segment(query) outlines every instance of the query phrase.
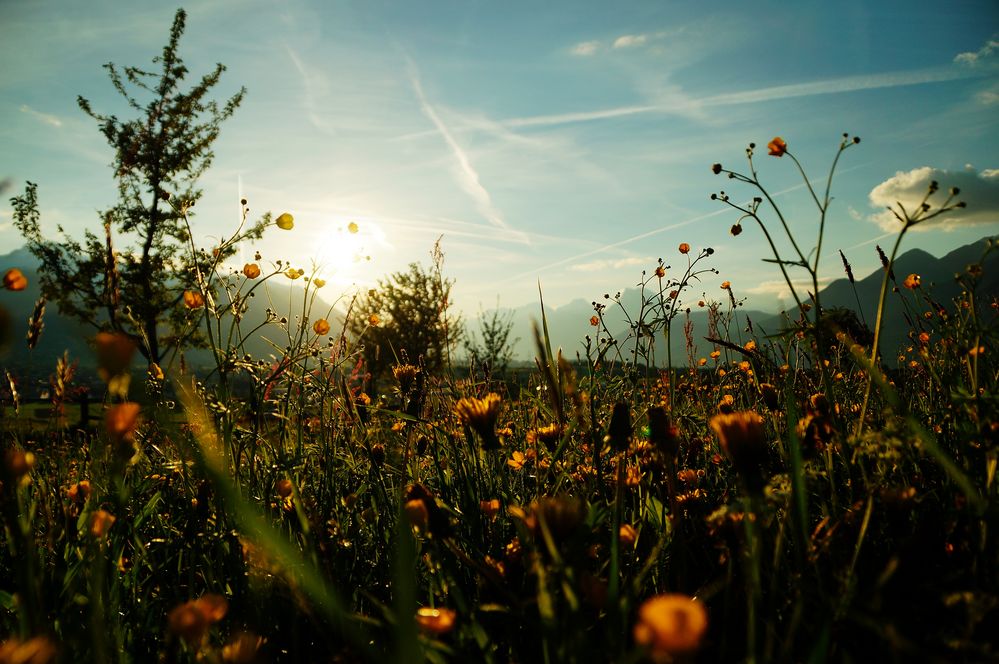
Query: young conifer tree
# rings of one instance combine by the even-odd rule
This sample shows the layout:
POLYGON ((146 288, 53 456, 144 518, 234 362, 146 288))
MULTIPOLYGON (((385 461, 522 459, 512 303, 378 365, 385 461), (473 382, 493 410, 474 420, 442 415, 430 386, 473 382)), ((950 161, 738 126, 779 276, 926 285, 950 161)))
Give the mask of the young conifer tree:
MULTIPOLYGON (((60 312, 103 330, 111 330, 129 335, 149 362, 161 363, 172 350, 205 342, 196 323, 199 313, 185 306, 184 291, 197 290, 195 261, 207 262, 211 257, 191 251, 188 221, 192 208, 202 195, 196 184, 214 158, 212 148, 223 122, 230 117, 244 99, 245 87, 221 104, 209 97, 226 68, 221 63, 186 90, 188 70, 178 52, 187 14, 181 9, 175 14, 168 42, 149 70, 132 66, 104 65, 112 84, 136 116, 130 119, 99 113, 85 97, 77 97, 80 108, 97 122, 114 153, 112 166, 119 193, 118 202, 102 212, 103 233, 85 232, 82 242, 71 237, 59 226, 60 240, 46 240, 41 231, 36 184, 28 183, 24 194, 13 199, 15 225, 40 263, 40 285, 44 296, 58 305, 60 312)), ((243 238, 258 239, 270 218, 266 217, 244 233, 243 238)))

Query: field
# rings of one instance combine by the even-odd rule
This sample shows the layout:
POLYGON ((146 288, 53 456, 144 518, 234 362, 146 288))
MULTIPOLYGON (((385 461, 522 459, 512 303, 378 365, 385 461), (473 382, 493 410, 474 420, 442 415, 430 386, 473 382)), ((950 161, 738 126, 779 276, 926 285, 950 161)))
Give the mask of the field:
MULTIPOLYGON (((365 375, 360 340, 307 316, 314 284, 303 289, 304 316, 289 326, 285 354, 261 361, 215 345, 216 370, 206 377, 155 367, 128 382, 135 348, 124 336, 100 334, 95 343, 108 388, 99 426, 79 427, 73 405, 63 420, 7 401, 3 422, 3 519, 7 544, 0 553, 1 661, 495 661, 985 661, 999 656, 999 564, 997 538, 996 296, 975 291, 981 270, 968 266, 961 298, 943 304, 885 263, 883 297, 899 298, 911 316, 911 346, 886 350, 888 362, 849 336, 844 327, 818 317, 819 302, 805 302, 781 335, 758 338, 737 327, 733 301, 698 302, 714 312, 713 352, 662 369, 650 357, 649 337, 683 333, 682 294, 711 252, 679 246, 685 276, 649 275, 649 297, 626 339, 610 339, 606 306, 597 306, 585 361, 570 363, 549 346, 544 318, 538 328, 536 369, 513 382, 452 360, 433 371, 418 361, 394 363, 378 382, 365 375)), ((203 285, 217 300, 260 271, 226 272, 219 263, 203 285)), ((196 298, 191 308, 210 332, 226 314, 196 298)))

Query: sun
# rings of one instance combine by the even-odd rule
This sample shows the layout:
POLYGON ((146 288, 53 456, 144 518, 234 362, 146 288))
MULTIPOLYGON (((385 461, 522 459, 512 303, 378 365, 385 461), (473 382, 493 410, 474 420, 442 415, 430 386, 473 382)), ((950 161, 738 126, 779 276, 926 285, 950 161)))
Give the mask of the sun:
POLYGON ((312 237, 312 245, 302 252, 311 255, 321 275, 325 278, 343 282, 350 282, 355 278, 360 265, 370 260, 366 246, 369 233, 365 232, 361 223, 353 220, 339 220, 328 223, 326 229, 312 237))

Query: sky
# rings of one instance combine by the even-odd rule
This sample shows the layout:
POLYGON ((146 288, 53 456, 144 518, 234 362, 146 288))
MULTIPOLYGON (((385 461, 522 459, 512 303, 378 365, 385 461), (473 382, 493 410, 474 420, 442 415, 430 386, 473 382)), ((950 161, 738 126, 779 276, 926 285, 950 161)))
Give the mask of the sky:
MULTIPOLYGON (((723 188, 734 201, 748 201, 758 192, 711 172, 712 163, 745 172, 747 144, 756 142, 754 165, 805 251, 816 244, 819 215, 792 160, 767 156, 766 143, 780 135, 815 185, 823 189, 844 131, 863 140, 842 155, 835 176, 820 265, 823 282, 844 276, 837 250, 843 250, 860 276, 879 266, 874 244, 890 245, 899 227, 884 215, 886 205, 919 201, 930 179, 961 188, 968 208, 907 235, 903 249, 920 247, 937 256, 999 230, 999 5, 993 0, 954 2, 847 0, 840 2, 628 2, 210 0, 187 4, 188 19, 180 50, 194 80, 220 62, 228 68, 216 90, 220 101, 246 86, 243 105, 223 127, 193 220, 196 237, 206 247, 235 229, 244 196, 254 218, 266 211, 294 214, 293 231, 273 230, 243 253, 321 271, 334 295, 367 288, 413 261, 429 264, 432 246, 440 237, 445 277, 455 279, 454 304, 465 312, 538 303, 539 286, 549 306, 633 287, 664 258, 672 273, 687 266, 678 244, 715 249, 707 264, 719 270, 693 290, 719 298, 722 279, 753 308, 768 309, 787 296, 761 229, 749 222, 737 238, 728 231, 739 215, 709 197, 723 188)), ((99 211, 115 202, 111 149, 75 99, 84 95, 97 112, 127 114, 101 66, 107 62, 148 67, 166 42, 176 6, 161 2, 0 1, 0 180, 8 181, 0 208, 0 254, 21 245, 7 199, 30 181, 38 183, 43 230, 54 237, 59 225, 72 235, 101 228, 99 211)), ((772 209, 761 216, 783 252, 790 246, 772 209)))

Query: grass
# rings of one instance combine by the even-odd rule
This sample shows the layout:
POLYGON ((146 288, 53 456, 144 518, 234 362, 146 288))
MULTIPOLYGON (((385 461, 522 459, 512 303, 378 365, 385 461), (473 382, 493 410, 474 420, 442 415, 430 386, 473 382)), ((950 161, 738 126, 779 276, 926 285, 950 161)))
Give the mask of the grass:
MULTIPOLYGON (((447 369, 435 376, 401 364, 374 399, 357 368, 359 345, 344 335, 335 344, 308 323, 289 331, 289 348, 272 363, 229 362, 231 346, 216 347, 217 371, 206 381, 178 371, 129 387, 111 379, 100 426, 86 429, 41 419, 29 407, 3 417, 2 515, 7 545, 0 553, 0 661, 211 662, 292 661, 508 662, 671 661, 983 661, 999 656, 999 547, 997 543, 997 296, 979 291, 975 265, 959 277, 965 292, 953 302, 939 303, 920 287, 892 289, 888 262, 882 297, 899 297, 913 314, 910 346, 883 350, 824 327, 820 302, 795 292, 800 308, 778 335, 746 335, 735 314, 735 297, 702 303, 712 313, 713 354, 661 369, 653 342, 680 333, 684 295, 701 270, 710 269, 711 251, 686 248, 687 269, 650 274, 626 339, 610 335, 608 306, 598 305, 584 360, 570 364, 550 344, 543 315, 537 333, 537 369, 517 385, 447 369), (129 392, 146 394, 136 420, 129 392)), ((783 273, 799 268, 817 280, 818 264, 799 251, 797 259, 771 258, 783 273)), ((744 206, 725 195, 722 200, 767 229, 763 195, 744 206)), ((203 288, 221 300, 236 275, 204 274, 203 288)), ((219 340, 223 313, 203 302, 206 327, 219 340)), ((820 244, 830 195, 815 196, 820 244)), ((749 149, 750 174, 730 176, 746 186, 760 187, 749 149)), ((844 139, 836 158, 856 141, 844 139)))

